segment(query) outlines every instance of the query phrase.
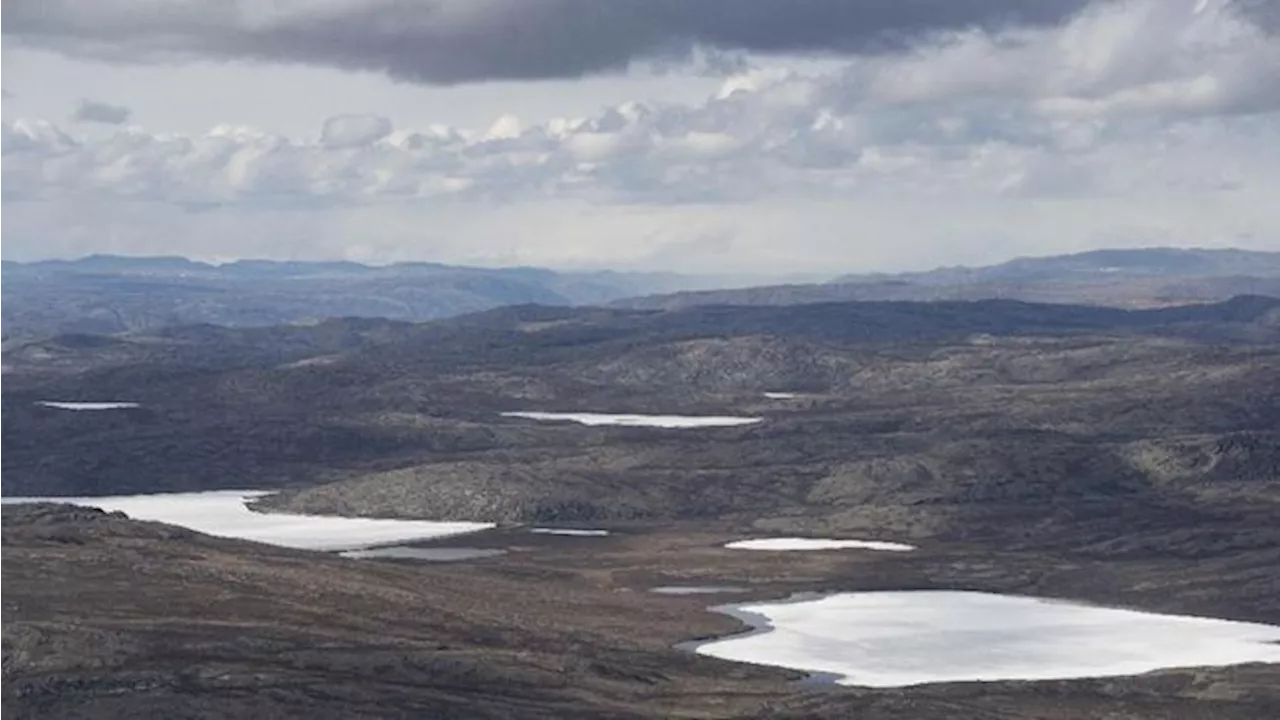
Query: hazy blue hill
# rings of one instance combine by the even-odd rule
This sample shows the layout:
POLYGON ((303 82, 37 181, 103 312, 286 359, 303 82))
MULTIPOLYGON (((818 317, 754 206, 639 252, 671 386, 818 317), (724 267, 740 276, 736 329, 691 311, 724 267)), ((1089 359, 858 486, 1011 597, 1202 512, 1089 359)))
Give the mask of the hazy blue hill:
POLYGON ((343 261, 315 262, 247 259, 216 265, 174 257, 133 257, 94 255, 79 259, 3 264, 3 320, 6 338, 39 336, 67 332, 113 333, 192 323, 251 326, 312 322, 331 317, 374 317, 419 321, 459 315, 514 304, 573 305, 602 304, 628 296, 734 284, 730 279, 686 276, 671 273, 561 272, 537 267, 483 268, 420 262, 375 266, 343 261))
POLYGON ((72 260, 57 259, 37 261, 28 263, 5 261, 3 268, 5 273, 40 274, 58 273, 75 274, 117 273, 124 274, 175 274, 211 271, 215 266, 181 257, 174 256, 131 257, 106 254, 95 254, 72 260))
POLYGON ((1184 278, 1241 275, 1260 277, 1280 277, 1280 252, 1249 251, 1233 249, 1142 248, 1138 249, 1102 249, 1067 255, 1019 258, 993 266, 970 268, 942 268, 932 271, 894 275, 847 275, 837 278, 833 283, 842 283, 893 280, 924 284, 945 284, 962 280, 969 282, 1000 281, 1035 281, 1095 278, 1099 275, 1113 274, 1184 278))
POLYGON ((852 301, 918 301, 1012 299, 1034 302, 1096 305, 1135 308, 1220 302, 1241 294, 1280 296, 1280 252, 1159 248, 1138 249, 1104 249, 1070 255, 1018 259, 986 267, 947 267, 919 273, 843 275, 828 283, 762 286, 742 289, 683 292, 624 299, 613 304, 638 309, 670 309, 707 304, 754 305, 781 305, 852 301))
POLYGON ((3 322, 5 339, 38 337, 61 333, 112 333, 198 323, 239 326, 309 323, 332 317, 375 317, 411 321, 444 318, 511 305, 532 304, 556 306, 607 305, 637 309, 669 309, 703 305, 786 305, 856 301, 923 301, 1000 299, 1134 308, 1219 302, 1238 295, 1280 296, 1280 253, 1233 250, 1148 249, 1104 250, 1048 258, 1022 258, 990 267, 941 269, 918 273, 843 276, 829 283, 767 286, 765 279, 612 271, 566 272, 534 267, 482 268, 419 262, 374 266, 344 261, 309 262, 248 259, 217 265, 175 257, 133 257, 94 255, 79 259, 3 264, 3 322))

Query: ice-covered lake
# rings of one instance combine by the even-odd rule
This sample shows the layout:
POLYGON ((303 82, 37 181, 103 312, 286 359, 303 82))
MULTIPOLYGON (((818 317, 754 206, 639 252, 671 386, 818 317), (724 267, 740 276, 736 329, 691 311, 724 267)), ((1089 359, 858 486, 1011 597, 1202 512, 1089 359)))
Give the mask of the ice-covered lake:
POLYGON ((743 540, 727 543, 724 547, 732 549, 767 551, 806 551, 848 549, 860 549, 895 552, 908 552, 916 549, 914 545, 885 541, 846 539, 833 539, 790 537, 778 537, 743 540))
POLYGON ((2 502, 61 502, 102 508, 107 511, 122 511, 132 518, 174 524, 212 535, 242 539, 293 548, 316 550, 346 550, 461 534, 494 527, 492 523, 403 520, 252 512, 245 502, 270 492, 257 490, 226 490, 221 491, 93 497, 6 497, 2 502))
POLYGON ((712 609, 739 618, 755 629, 750 632, 693 646, 696 652, 721 659, 791 668, 834 676, 841 685, 895 687, 938 682, 1059 679, 1133 675, 1168 668, 1280 661, 1280 626, 1158 614, 1026 597, 956 591, 853 592, 770 603, 722 605, 712 609))
POLYGON ((500 416, 544 421, 568 421, 590 426, 618 426, 672 428, 682 429, 708 427, 726 427, 753 424, 762 421, 760 417, 660 415, 545 412, 534 412, 503 412, 500 416))
POLYGON ((499 556, 506 553, 505 549, 462 547, 427 547, 389 546, 357 550, 350 550, 340 553, 343 557, 357 559, 411 559, 438 562, 450 562, 499 556))
POLYGON ((94 411, 118 409, 138 408, 141 404, 134 402, 73 402, 51 401, 40 401, 36 403, 42 406, 59 409, 81 411, 94 411))

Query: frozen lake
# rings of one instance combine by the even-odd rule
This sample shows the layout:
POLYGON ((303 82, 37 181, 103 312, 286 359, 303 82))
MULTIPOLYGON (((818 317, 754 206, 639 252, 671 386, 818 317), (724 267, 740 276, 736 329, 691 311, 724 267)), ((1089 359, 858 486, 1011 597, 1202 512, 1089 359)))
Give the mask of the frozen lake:
POLYGON ((236 538, 293 548, 316 550, 346 550, 454 535, 494 527, 491 523, 400 520, 253 512, 246 507, 246 501, 270 493, 257 490, 229 490, 222 491, 93 497, 34 497, 4 498, 2 502, 62 502, 101 508, 107 511, 122 511, 134 519, 156 521, 182 526, 211 535, 236 538))
POLYGON ((504 549, 460 547, 425 547, 391 546, 356 550, 350 550, 340 553, 343 557, 357 559, 376 559, 380 558, 397 559, 411 559, 438 562, 450 562, 499 556, 506 553, 504 549))
POLYGON ((40 401, 36 403, 42 406, 59 409, 85 411, 137 408, 141 404, 134 402, 71 402, 49 401, 40 401))
POLYGON ((755 630, 695 646, 695 652, 722 659, 803 670, 833 676, 843 685, 894 687, 939 682, 1060 679, 1132 675, 1173 667, 1222 666, 1253 662, 1280 662, 1280 627, 1196 617, 1157 614, 1025 597, 958 591, 853 592, 773 603, 722 605, 711 609, 740 618, 755 630))
POLYGON ((628 414, 582 413, 538 412, 503 412, 500 416, 546 421, 568 421, 590 426, 614 426, 676 428, 724 427, 746 425, 760 422, 763 418, 755 417, 656 415, 628 414))
POLYGON ((895 552, 908 552, 916 549, 914 545, 884 541, 844 539, 803 538, 797 537, 779 537, 744 540, 727 543, 724 548, 765 551, 807 551, 845 549, 860 549, 895 552))

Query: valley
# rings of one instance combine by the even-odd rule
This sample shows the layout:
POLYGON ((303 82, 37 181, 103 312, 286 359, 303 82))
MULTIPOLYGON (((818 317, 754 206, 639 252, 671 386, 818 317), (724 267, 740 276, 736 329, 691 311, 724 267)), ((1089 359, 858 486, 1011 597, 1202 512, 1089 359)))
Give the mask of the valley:
POLYGON ((1280 720, 1280 180, 1280 0, 371 0, 251 2, 4 0, 3 258, 0 262, 0 705, 11 720, 1280 720))
POLYGON ((423 325, 358 319, 280 328, 182 327, 108 337, 55 336, 5 351, 3 495, 95 495, 263 488, 254 511, 497 524, 492 529, 429 541, 396 541, 398 557, 348 557, 275 548, 53 505, 5 506, 5 702, 33 716, 94 717, 211 712, 333 717, 437 715, 475 717, 976 717, 1257 718, 1278 708, 1274 663, 1170 670, 1129 677, 817 689, 794 671, 701 658, 676 646, 731 633, 740 625, 707 605, 784 599, 797 592, 972 591, 1062 599, 1153 612, 1279 625, 1280 343, 1277 300, 1243 297, 1223 304, 1141 311, 1016 303, 860 303, 774 308, 709 307, 663 312, 521 306, 423 325), (844 546, 789 552, 725 547, 742 541, 770 546, 826 538, 853 539, 844 546), (138 404, 98 412, 47 407, 50 401, 138 404), (670 417, 752 418, 741 424, 670 422, 670 417), (653 591, 672 587, 713 588, 713 593, 653 591))

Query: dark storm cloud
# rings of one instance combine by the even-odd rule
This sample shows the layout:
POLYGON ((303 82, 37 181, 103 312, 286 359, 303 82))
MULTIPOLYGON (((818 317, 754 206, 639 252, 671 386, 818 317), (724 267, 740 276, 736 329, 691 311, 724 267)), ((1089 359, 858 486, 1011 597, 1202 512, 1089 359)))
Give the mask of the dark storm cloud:
POLYGON ((81 99, 70 118, 76 122, 80 122, 119 125, 128 121, 132 113, 129 108, 104 102, 81 99))
POLYGON ((1231 0, 1231 4, 1243 15, 1270 33, 1280 32, 1280 0, 1231 0))
POLYGON ((187 0, 6 0, 3 34, 26 44, 119 61, 159 61, 199 58, 260 60, 384 71, 397 78, 421 83, 454 83, 479 80, 572 77, 625 68, 636 60, 666 61, 688 56, 694 47, 773 53, 872 53, 901 48, 947 30, 1060 24, 1092 0, 278 0, 274 2, 234 3, 187 0))

